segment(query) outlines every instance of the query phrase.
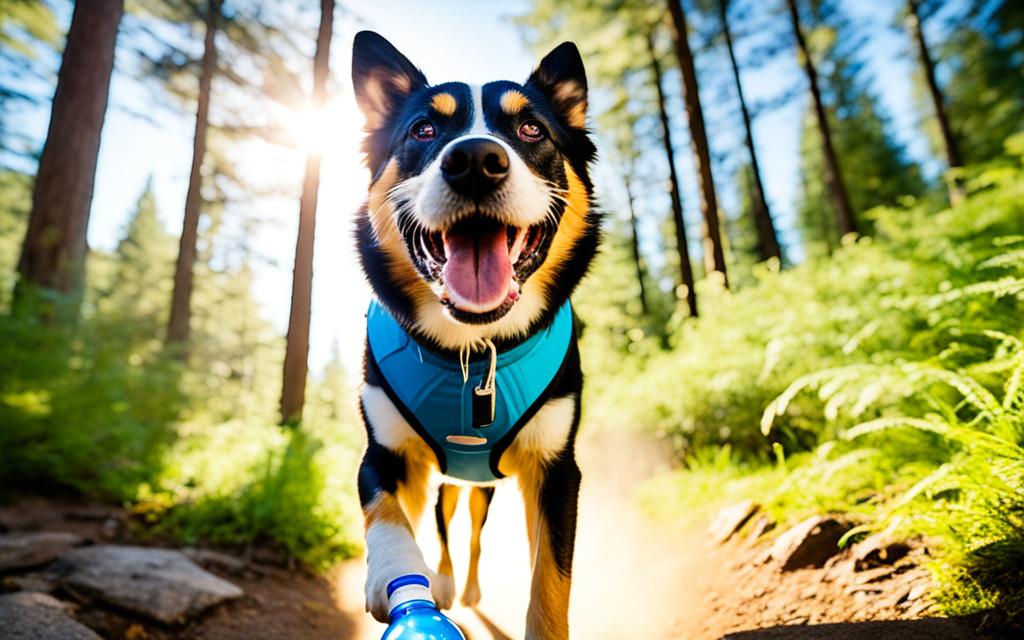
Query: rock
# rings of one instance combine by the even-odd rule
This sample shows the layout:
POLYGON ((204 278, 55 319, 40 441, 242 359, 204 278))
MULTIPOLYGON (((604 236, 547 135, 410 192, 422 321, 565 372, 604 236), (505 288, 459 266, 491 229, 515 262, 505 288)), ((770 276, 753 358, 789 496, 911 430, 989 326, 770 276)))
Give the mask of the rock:
POLYGON ((0 534, 0 571, 11 571, 27 569, 47 564, 62 553, 82 543, 84 539, 74 534, 63 532, 35 532, 31 533, 14 533, 0 534))
POLYGON ((780 562, 783 572, 811 566, 820 568, 839 551, 838 543, 841 538, 851 527, 849 523, 832 516, 813 516, 796 525, 780 535, 770 549, 769 553, 772 559, 780 562))
POLYGON ((64 514, 69 519, 83 521, 103 521, 110 517, 115 512, 112 508, 96 505, 89 505, 87 506, 72 507, 65 510, 64 514))
POLYGON ((760 506, 752 501, 746 499, 745 501, 719 511, 711 521, 708 531, 709 538, 712 544, 721 545, 729 539, 760 510, 760 506))
POLYGON ((766 515, 759 515, 749 528, 750 532, 747 538, 749 544, 756 544, 762 537, 776 526, 774 522, 766 515))
POLYGON ((905 543, 891 540, 882 534, 875 534, 854 545, 852 549, 852 553, 855 560, 855 570, 863 571, 887 565, 891 565, 905 557, 910 551, 910 546, 905 543))
POLYGON ((240 588, 202 569, 178 551, 128 546, 103 545, 72 550, 61 556, 59 562, 64 573, 60 583, 68 590, 147 617, 166 624, 184 623, 208 609, 227 600, 240 597, 243 593, 240 588))
POLYGON ((912 588, 910 585, 898 585, 896 589, 889 592, 886 600, 884 606, 888 607, 895 608, 904 604, 912 588))
POLYGON ((102 533, 103 537, 109 540, 118 537, 118 536, 123 528, 123 525, 121 521, 115 518, 108 518, 103 521, 102 528, 102 533))
POLYGON ((47 594, 23 592, 0 596, 0 628, 3 638, 10 640, 101 640, 97 634, 75 620, 69 615, 67 605, 47 594))
POLYGON ((215 551, 189 547, 181 551, 192 561, 205 568, 236 576, 244 576, 252 572, 245 561, 234 556, 215 551))
POLYGON ((44 573, 31 573, 23 575, 10 576, 5 580, 5 584, 9 584, 14 590, 21 591, 45 593, 51 593, 56 590, 57 585, 51 575, 44 573))
POLYGON ((883 566, 872 569, 861 571, 852 576, 852 582, 855 584, 870 584, 885 581, 897 574, 897 568, 883 566))
POLYGON ((929 585, 924 582, 920 582, 914 585, 907 595, 906 600, 910 602, 915 602, 919 600, 929 592, 929 585))

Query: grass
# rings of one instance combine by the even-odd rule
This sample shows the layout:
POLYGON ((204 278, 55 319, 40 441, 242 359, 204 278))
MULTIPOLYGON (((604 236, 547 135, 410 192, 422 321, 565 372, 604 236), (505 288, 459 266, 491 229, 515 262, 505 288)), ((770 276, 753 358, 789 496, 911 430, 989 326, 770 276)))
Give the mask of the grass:
MULTIPOLYGON (((72 328, 53 327, 29 313, 0 316, 0 423, 0 498, 10 498, 22 491, 70 490, 89 498, 124 504, 155 527, 155 531, 176 536, 185 543, 215 545, 238 549, 267 546, 310 567, 324 567, 360 552, 361 518, 355 491, 355 473, 363 432, 354 415, 355 400, 337 365, 310 383, 305 419, 299 428, 279 427, 275 420, 276 379, 270 375, 239 376, 234 361, 222 362, 206 371, 188 370, 176 359, 152 348, 152 339, 138 336, 138 318, 88 317, 72 328)), ((280 371, 278 355, 271 352, 255 371, 280 371)))

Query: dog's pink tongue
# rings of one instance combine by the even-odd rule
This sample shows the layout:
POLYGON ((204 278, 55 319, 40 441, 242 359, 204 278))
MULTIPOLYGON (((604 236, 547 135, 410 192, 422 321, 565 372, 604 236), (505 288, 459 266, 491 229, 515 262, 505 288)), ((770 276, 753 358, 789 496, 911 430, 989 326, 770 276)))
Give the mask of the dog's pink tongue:
POLYGON ((512 273, 508 250, 506 229, 504 225, 495 225, 488 228, 478 228, 471 230, 454 229, 445 235, 444 241, 447 260, 443 271, 444 279, 456 306, 464 310, 476 313, 491 311, 501 305, 507 299, 512 273))

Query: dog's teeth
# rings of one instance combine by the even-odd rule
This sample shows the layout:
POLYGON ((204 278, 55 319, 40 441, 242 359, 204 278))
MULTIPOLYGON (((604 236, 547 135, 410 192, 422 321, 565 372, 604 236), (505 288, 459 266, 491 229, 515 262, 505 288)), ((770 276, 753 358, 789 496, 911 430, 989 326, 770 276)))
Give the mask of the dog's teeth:
POLYGON ((528 229, 524 228, 518 230, 509 254, 510 261, 514 265, 519 261, 524 247, 526 238, 528 235, 528 229))

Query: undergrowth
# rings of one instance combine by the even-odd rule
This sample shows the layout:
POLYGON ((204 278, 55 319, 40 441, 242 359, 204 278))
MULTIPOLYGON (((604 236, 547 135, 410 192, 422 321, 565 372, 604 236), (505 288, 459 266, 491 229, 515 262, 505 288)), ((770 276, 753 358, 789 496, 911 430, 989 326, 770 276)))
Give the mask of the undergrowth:
MULTIPOLYGON (((359 552, 361 519, 354 484, 362 431, 355 418, 353 390, 336 363, 310 384, 304 422, 297 428, 277 426, 274 414, 276 393, 273 376, 240 375, 244 368, 219 355, 205 371, 190 370, 140 328, 140 318, 88 314, 75 326, 61 328, 32 313, 0 314, 0 442, 0 500, 26 492, 73 492, 85 498, 124 505, 159 532, 176 536, 185 543, 215 545, 240 550, 266 545, 310 567, 323 567, 359 552)), ((270 352, 258 371, 280 371, 279 354, 270 352)))
MULTIPOLYGON (((764 276, 757 286, 723 297, 706 315, 682 328, 672 352, 652 357, 630 385, 620 378, 593 399, 597 421, 613 419, 653 425, 684 453, 684 469, 653 481, 643 491, 648 505, 664 517, 703 517, 724 504, 747 498, 758 500, 774 518, 784 523, 825 511, 851 512, 866 524, 859 531, 884 529, 897 535, 925 537, 933 550, 938 602, 947 614, 966 614, 997 607, 1018 618, 1024 609, 1024 169, 1018 164, 985 167, 974 174, 966 200, 939 211, 925 205, 873 211, 880 237, 844 246, 832 259, 764 276)), ((1024 159, 1024 135, 1008 140, 1008 151, 1024 159)))

